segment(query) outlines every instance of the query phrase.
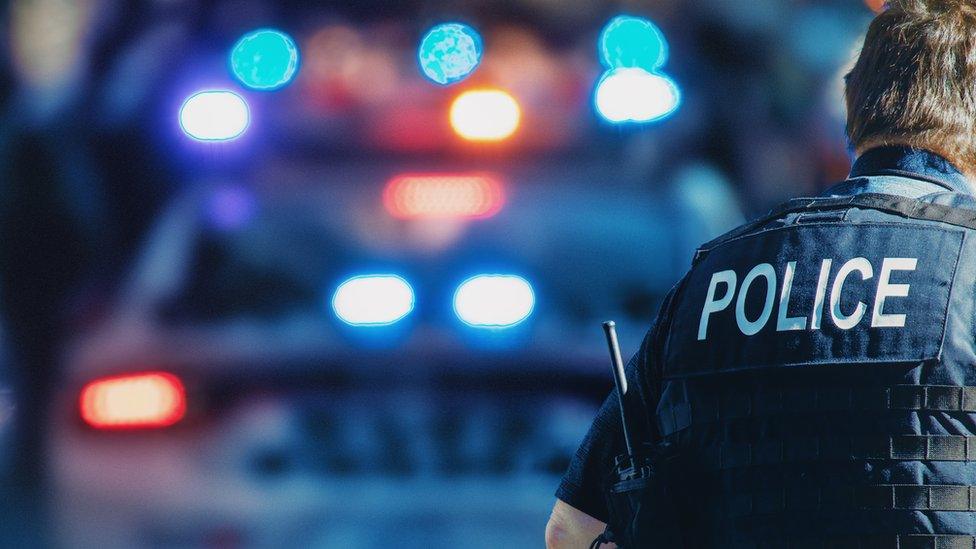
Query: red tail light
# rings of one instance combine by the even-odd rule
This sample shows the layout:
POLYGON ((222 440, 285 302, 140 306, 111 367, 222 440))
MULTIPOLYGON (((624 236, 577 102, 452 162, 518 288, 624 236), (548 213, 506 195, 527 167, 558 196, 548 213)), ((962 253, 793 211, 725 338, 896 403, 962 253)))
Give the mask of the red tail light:
POLYGON ((388 184, 384 193, 384 202, 387 209, 393 216, 400 218, 469 218, 490 217, 499 211, 504 200, 501 185, 497 179, 488 175, 480 174, 412 174, 394 177, 388 184))
POLYGON ((101 429, 122 429, 155 428, 170 426, 181 420, 186 412, 186 397, 184 385, 177 376, 163 372, 145 372, 97 379, 89 383, 82 388, 79 402, 82 419, 90 426, 101 429))

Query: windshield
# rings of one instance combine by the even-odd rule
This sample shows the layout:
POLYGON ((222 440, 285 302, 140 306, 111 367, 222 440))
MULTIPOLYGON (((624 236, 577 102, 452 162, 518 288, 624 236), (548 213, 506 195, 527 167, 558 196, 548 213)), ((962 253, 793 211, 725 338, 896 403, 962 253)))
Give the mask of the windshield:
POLYGON ((173 322, 207 322, 244 316, 268 320, 294 314, 313 314, 324 307, 327 285, 348 258, 348 248, 329 225, 316 218, 314 208, 273 200, 260 200, 252 194, 245 194, 249 203, 220 192, 203 204, 201 231, 192 246, 191 260, 179 291, 163 303, 160 312, 164 319, 173 322), (242 202, 234 207, 233 200, 242 202))

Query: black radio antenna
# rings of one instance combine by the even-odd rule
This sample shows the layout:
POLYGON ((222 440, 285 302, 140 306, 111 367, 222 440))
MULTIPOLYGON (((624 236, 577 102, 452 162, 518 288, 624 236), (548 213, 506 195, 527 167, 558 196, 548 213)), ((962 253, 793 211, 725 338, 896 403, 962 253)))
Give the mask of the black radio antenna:
POLYGON ((605 333, 610 354, 612 371, 614 379, 620 412, 624 438, 628 455, 635 456, 633 449, 629 431, 624 398, 628 391, 628 385, 615 329, 615 321, 607 321, 602 324, 605 333))

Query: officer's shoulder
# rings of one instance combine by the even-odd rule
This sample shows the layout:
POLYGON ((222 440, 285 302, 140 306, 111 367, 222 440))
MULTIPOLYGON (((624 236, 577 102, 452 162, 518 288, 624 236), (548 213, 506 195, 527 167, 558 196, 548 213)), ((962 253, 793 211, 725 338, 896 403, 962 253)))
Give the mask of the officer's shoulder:
MULTIPOLYGON (((834 196, 830 197, 813 197, 795 198, 771 209, 768 213, 762 215, 700 245, 695 253, 693 264, 698 262, 704 253, 727 241, 785 223, 791 223, 790 217, 799 215, 797 211, 813 205, 841 200, 845 197, 834 196)), ((972 210, 976 217, 976 197, 965 193, 951 192, 947 191, 928 194, 918 198, 918 201, 960 210, 972 210)), ((969 219, 965 226, 976 229, 972 224, 973 219, 969 219)), ((875 197, 884 195, 861 195, 875 197)), ((857 207, 854 203, 847 206, 857 207)), ((946 219, 939 220, 951 222, 946 219)))

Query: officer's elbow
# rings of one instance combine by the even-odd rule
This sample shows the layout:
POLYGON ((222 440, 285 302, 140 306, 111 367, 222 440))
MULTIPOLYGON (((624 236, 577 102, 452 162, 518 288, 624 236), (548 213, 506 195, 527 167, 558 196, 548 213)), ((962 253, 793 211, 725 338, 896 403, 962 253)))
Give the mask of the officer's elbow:
POLYGON ((547 549, 560 549, 569 547, 569 541, 570 533, 568 528, 555 516, 551 516, 547 524, 545 532, 545 541, 547 549))
POLYGON ((587 547, 593 539, 583 539, 579 532, 559 517, 553 516, 548 521, 545 534, 545 540, 547 549, 574 549, 587 547))
MULTIPOLYGON (((605 525, 599 521, 570 506, 558 499, 546 527, 545 538, 547 549, 575 549, 588 547, 593 540, 602 533, 605 525)), ((612 545, 605 545, 604 547, 615 547, 612 545)))
MULTIPOLYGON (((588 531, 576 528, 565 524, 558 519, 550 518, 545 531, 545 541, 547 549, 584 549, 590 546, 594 540, 603 531, 588 531)), ((609 543, 601 546, 604 549, 614 549, 617 545, 609 543)))

